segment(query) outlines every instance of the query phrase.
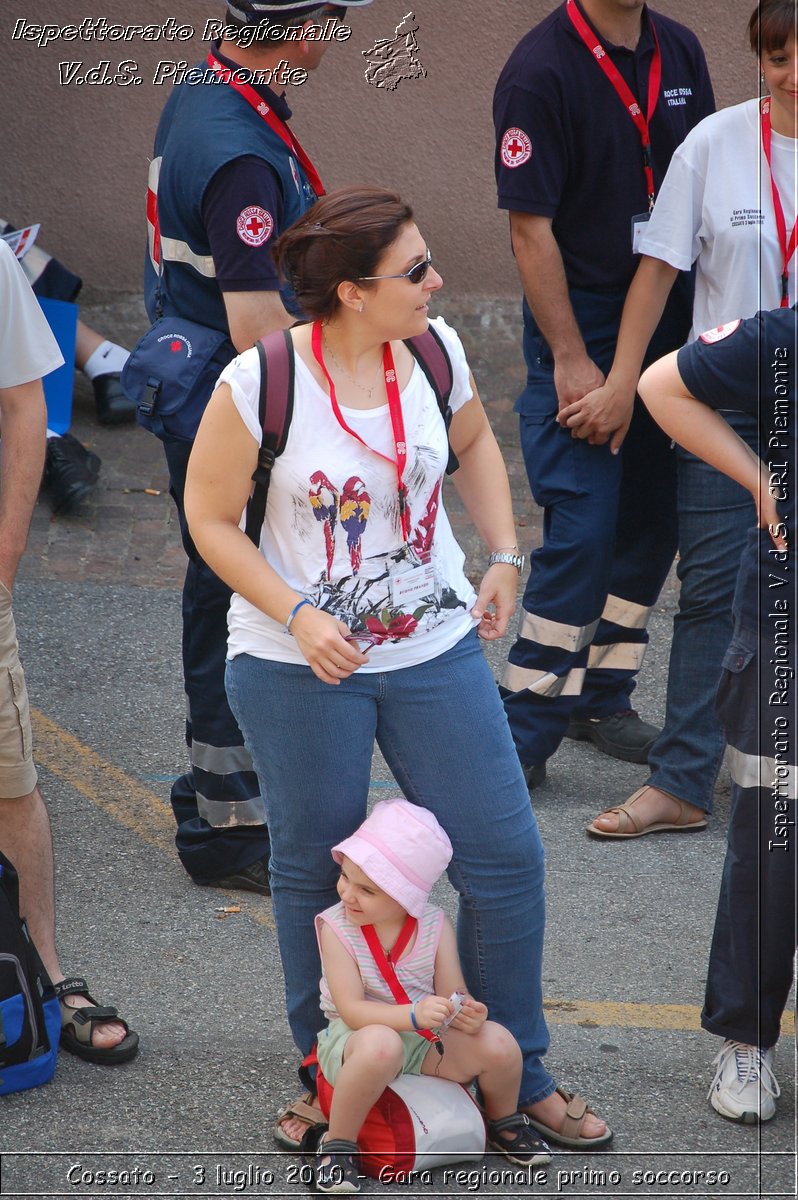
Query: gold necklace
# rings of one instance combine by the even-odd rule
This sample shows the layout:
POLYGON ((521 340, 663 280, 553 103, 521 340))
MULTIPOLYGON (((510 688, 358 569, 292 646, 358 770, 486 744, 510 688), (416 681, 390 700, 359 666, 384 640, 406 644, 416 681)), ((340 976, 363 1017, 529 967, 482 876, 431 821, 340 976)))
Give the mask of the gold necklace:
POLYGON ((360 390, 365 393, 369 401, 372 399, 374 391, 378 381, 377 377, 382 367, 382 358, 378 364, 374 380, 370 387, 362 384, 349 372, 337 358, 330 344, 328 339, 325 334, 323 340, 329 355, 336 367, 360 390))

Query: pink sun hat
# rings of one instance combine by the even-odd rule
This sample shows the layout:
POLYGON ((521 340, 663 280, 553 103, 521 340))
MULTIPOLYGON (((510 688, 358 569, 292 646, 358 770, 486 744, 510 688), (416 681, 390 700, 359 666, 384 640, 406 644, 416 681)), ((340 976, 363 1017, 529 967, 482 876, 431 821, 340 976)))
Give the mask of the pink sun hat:
POLYGON ((394 798, 377 803, 368 817, 353 835, 333 847, 331 851, 334 860, 340 864, 344 856, 359 867, 375 884, 400 904, 408 913, 417 918, 421 916, 431 890, 446 868, 453 854, 451 842, 431 811, 400 798, 394 798))

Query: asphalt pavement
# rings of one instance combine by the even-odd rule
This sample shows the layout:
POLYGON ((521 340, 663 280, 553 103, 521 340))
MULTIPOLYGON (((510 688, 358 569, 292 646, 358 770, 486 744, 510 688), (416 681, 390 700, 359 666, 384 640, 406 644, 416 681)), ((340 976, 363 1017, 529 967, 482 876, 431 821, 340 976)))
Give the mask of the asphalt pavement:
MULTIPOLYGON (((41 785, 50 807, 57 864, 58 942, 64 971, 85 974, 100 1002, 116 1004, 142 1038, 138 1059, 119 1068, 94 1067, 63 1054, 52 1084, 0 1100, 0 1196, 294 1196, 308 1192, 306 1163, 277 1150, 270 1134, 277 1110, 298 1094, 295 1053, 284 1016, 281 972, 269 899, 194 886, 174 853, 169 784, 186 766, 180 662, 180 590, 183 562, 159 443, 135 427, 103 429, 93 421, 90 389, 77 379, 73 431, 104 460, 99 486, 78 514, 56 519, 40 501, 16 591, 15 608, 32 705, 41 785)), ((589 745, 566 742, 551 762, 548 781, 533 799, 547 855, 548 926, 543 986, 552 1037, 548 1066, 559 1082, 584 1094, 616 1131, 611 1151, 590 1155, 558 1152, 550 1167, 527 1173, 494 1158, 391 1183, 363 1180, 364 1192, 411 1195, 793 1196, 795 1192, 795 1064, 791 1014, 777 1050, 776 1068, 782 1089, 777 1118, 762 1128, 737 1126, 718 1117, 705 1100, 719 1043, 698 1026, 728 815, 728 776, 721 775, 715 817, 704 833, 662 834, 622 844, 588 839, 583 827, 598 811, 626 798, 645 779, 645 769, 606 758, 589 745)), ((515 306, 498 305, 477 315, 445 308, 463 335, 481 392, 508 462, 522 546, 528 551, 540 534, 540 516, 529 498, 511 409, 523 374, 515 306)), ((671 623, 678 592, 672 577, 650 621, 651 644, 634 701, 647 719, 662 719, 671 623)), ((128 344, 146 327, 140 300, 85 310, 89 322, 128 344)), ((486 558, 449 488, 447 503, 476 577, 486 558)), ((378 755, 374 761, 372 799, 389 796, 395 787, 378 755)), ((433 898, 454 915, 454 892, 444 881, 433 898)), ((487 650, 497 675, 508 646, 487 650)))

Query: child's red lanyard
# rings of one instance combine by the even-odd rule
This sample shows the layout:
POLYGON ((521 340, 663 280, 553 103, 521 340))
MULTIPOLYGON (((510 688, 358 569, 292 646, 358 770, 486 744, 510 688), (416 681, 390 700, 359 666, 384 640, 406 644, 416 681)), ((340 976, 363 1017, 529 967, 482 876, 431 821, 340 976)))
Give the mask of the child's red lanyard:
POLYGON ((610 82, 629 113, 640 135, 643 155, 643 162, 650 212, 654 207, 655 190, 651 152, 651 143, 649 126, 658 103, 662 74, 661 53, 655 28, 649 13, 649 22, 654 40, 654 49, 649 76, 647 113, 645 117, 639 104, 620 73, 587 23, 573 0, 567 0, 566 11, 581 38, 610 82))
POLYGON ((233 71, 222 64, 211 51, 206 60, 207 64, 216 74, 220 80, 233 88, 239 93, 293 152, 301 165, 315 194, 318 198, 326 193, 318 173, 306 152, 290 129, 274 112, 254 87, 237 79, 233 71))
MULTIPOLYGON (((373 925, 361 926, 363 935, 379 970, 398 1005, 412 1003, 396 974, 394 962, 398 960, 417 927, 417 919, 408 914, 395 944, 387 955, 380 943, 373 925)), ((431 1030, 418 1028, 417 1033, 436 1047, 439 1053, 444 1053, 440 1037, 431 1030)))
POLYGON ((332 410, 340 426, 350 435, 372 452, 395 466, 397 474, 399 510, 402 536, 405 543, 409 540, 411 523, 407 500, 407 491, 403 477, 407 462, 407 452, 400 393, 390 343, 383 343, 383 370, 396 452, 396 461, 367 445, 363 438, 346 424, 336 397, 335 386, 323 360, 321 321, 315 321, 312 328, 312 351, 328 383, 332 410))
POLYGON ((770 100, 765 98, 761 107, 761 129, 762 145, 769 171, 776 223, 783 263, 781 278, 781 296, 780 307, 789 307, 789 264, 795 252, 798 241, 798 218, 794 224, 788 243, 785 217, 779 193, 772 170, 770 100))

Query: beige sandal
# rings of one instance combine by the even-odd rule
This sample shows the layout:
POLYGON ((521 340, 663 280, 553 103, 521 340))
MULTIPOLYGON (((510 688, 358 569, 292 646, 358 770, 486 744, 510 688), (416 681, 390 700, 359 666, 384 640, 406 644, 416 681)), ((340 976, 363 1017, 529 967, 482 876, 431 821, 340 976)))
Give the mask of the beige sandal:
POLYGON ((648 790, 650 785, 644 785, 633 794, 625 804, 607 810, 599 815, 616 814, 618 819, 616 831, 609 831, 596 826, 596 817, 586 828, 588 833, 598 837, 624 839, 642 837, 649 833, 660 831, 676 831, 685 832, 707 828, 707 819, 692 820, 685 802, 669 793, 664 793, 678 806, 679 812, 676 820, 669 822, 658 822, 642 827, 638 824, 632 811, 635 802, 648 790))
POLYGON ((587 1114, 596 1115, 594 1111, 580 1095, 571 1092, 562 1087, 557 1087, 556 1092, 565 1099, 567 1107, 560 1127, 556 1130, 526 1113, 529 1124, 549 1142, 574 1150, 593 1150, 607 1145, 612 1141, 613 1133, 609 1126, 603 1134, 590 1138, 583 1136, 582 1132, 587 1114))
POLYGON ((291 1138, 282 1128, 282 1122, 291 1119, 297 1119, 303 1123, 310 1129, 327 1129, 327 1121, 321 1109, 311 1102, 317 1098, 315 1094, 309 1091, 295 1101, 283 1109, 277 1116, 273 1131, 274 1140, 286 1149, 299 1150, 302 1140, 291 1138))

